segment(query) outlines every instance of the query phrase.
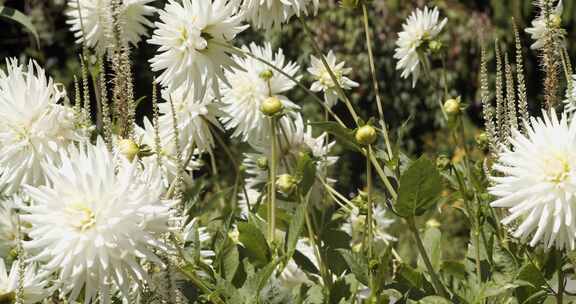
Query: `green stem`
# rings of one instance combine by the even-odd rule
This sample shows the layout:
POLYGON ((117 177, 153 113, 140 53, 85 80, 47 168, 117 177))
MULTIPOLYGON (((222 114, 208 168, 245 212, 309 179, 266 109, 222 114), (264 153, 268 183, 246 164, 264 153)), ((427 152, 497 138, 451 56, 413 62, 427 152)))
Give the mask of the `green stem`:
POLYGON ((276 186, 277 164, 277 150, 276 119, 273 117, 270 118, 271 130, 271 157, 269 189, 269 193, 270 199, 268 209, 268 225, 269 229, 268 233, 269 241, 272 244, 274 241, 275 228, 276 224, 275 212, 276 206, 276 186))
MULTIPOLYGON (((308 211, 308 207, 304 213, 305 220, 305 224, 307 228, 309 238, 313 248, 314 248, 314 253, 316 257, 324 283, 325 287, 328 287, 330 283, 329 275, 327 270, 324 264, 320 253, 320 249, 318 244, 316 241, 314 231, 308 211)), ((299 195, 301 200, 302 200, 301 195, 299 195)))
POLYGON ((368 255, 369 259, 373 259, 373 213, 372 190, 372 164, 370 160, 370 156, 372 155, 372 149, 371 145, 368 145, 368 154, 366 158, 366 167, 367 189, 367 222, 368 236, 367 234, 368 242, 368 255))
POLYGON ((412 232, 416 241, 416 245, 428 271, 431 277, 433 286, 438 294, 447 299, 449 298, 444 286, 441 281, 434 269, 429 258, 419 233, 418 229, 415 224, 414 217, 410 217, 406 219, 408 223, 409 228, 412 232))

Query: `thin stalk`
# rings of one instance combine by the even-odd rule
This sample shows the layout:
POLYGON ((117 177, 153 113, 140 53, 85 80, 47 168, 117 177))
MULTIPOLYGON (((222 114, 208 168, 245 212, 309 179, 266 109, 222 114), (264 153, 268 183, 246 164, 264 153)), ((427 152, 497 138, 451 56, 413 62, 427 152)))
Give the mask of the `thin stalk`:
MULTIPOLYGON (((373 212, 372 189, 372 164, 370 158, 372 154, 372 146, 368 145, 367 149, 366 166, 367 190, 367 226, 368 234, 367 232, 368 255, 369 260, 371 261, 373 257, 373 212)), ((374 277, 372 271, 369 266, 368 272, 369 274, 369 282, 371 293, 370 299, 373 299, 375 295, 374 277)))
MULTIPOLYGON (((310 241, 314 249, 314 253, 318 262, 319 268, 320 268, 321 276, 323 279, 326 288, 330 282, 328 273, 326 268, 321 257, 320 250, 319 246, 315 238, 314 231, 310 217, 307 209, 304 213, 305 223, 310 241)), ((302 200, 301 194, 300 199, 302 200)))
POLYGON ((276 222, 275 214, 276 204, 276 186, 277 164, 277 140, 276 119, 273 117, 270 118, 271 130, 271 160, 269 186, 270 191, 269 196, 270 196, 268 217, 268 225, 269 229, 268 234, 269 242, 272 243, 274 242, 274 238, 276 222))
POLYGON ((380 124, 382 128, 383 137, 384 137, 389 159, 392 159, 392 151, 386 124, 384 119, 383 108, 376 71, 375 64, 372 47, 372 42, 369 29, 369 19, 366 2, 365 4, 363 1, 362 5, 363 15, 363 19, 365 35, 367 49, 369 58, 370 70, 372 77, 372 82, 377 104, 378 112, 380 120, 380 124))
POLYGON ((419 233, 418 229, 415 224, 414 217, 410 217, 406 219, 408 223, 409 228, 413 234, 416 241, 417 247, 422 258, 431 277, 433 285, 436 291, 444 298, 449 299, 448 293, 434 269, 429 258, 419 233))
POLYGON ((325 68, 329 74, 332 80, 335 85, 337 92, 340 96, 344 102, 348 110, 352 116, 357 126, 359 117, 354 108, 350 100, 344 91, 339 82, 335 74, 330 67, 322 51, 313 36, 310 29, 306 23, 302 16, 297 16, 303 28, 306 35, 312 43, 313 48, 321 60, 325 68))
POLYGON ((560 265, 558 269, 558 290, 556 296, 556 300, 557 304, 562 304, 563 302, 564 288, 565 290, 564 274, 562 270, 562 263, 559 263, 560 265))

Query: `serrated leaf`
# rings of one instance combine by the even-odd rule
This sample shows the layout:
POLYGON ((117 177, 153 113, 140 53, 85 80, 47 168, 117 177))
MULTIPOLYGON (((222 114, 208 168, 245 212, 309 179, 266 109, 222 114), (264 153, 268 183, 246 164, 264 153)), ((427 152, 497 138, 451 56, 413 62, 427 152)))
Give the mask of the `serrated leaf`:
POLYGON ((400 216, 407 217, 422 215, 426 211, 433 207, 436 203, 440 196, 442 189, 441 177, 437 170, 435 165, 423 155, 421 158, 413 162, 403 174, 400 179, 400 184, 398 192, 398 199, 396 205, 396 211, 400 216))
POLYGON ((309 304, 323 304, 324 302, 324 297, 322 289, 322 287, 318 285, 314 285, 308 289, 307 293, 307 297, 304 303, 309 304))
POLYGON ((358 281, 367 286, 369 285, 368 265, 368 261, 366 260, 366 256, 349 250, 343 249, 336 250, 339 252, 346 262, 351 271, 356 277, 358 281))
POLYGON ((335 122, 314 122, 309 124, 315 128, 323 131, 333 135, 336 139, 336 141, 344 147, 350 150, 355 151, 362 151, 362 149, 356 142, 354 135, 354 131, 343 127, 339 124, 335 122))
POLYGON ((442 297, 438 296, 428 296, 417 302, 420 304, 451 304, 452 302, 442 297))
POLYGON ((301 153, 298 158, 297 162, 296 171, 297 176, 300 181, 298 187, 299 185, 300 194, 304 196, 309 192, 315 181, 316 175, 316 165, 312 157, 309 153, 301 153))
POLYGON ((238 224, 239 236, 239 241, 243 244, 246 251, 249 259, 257 266, 262 267, 269 263, 271 259, 271 253, 265 238, 261 231, 253 224, 249 222, 243 222, 238 224))
POLYGON ((40 44, 39 41, 39 37, 37 32, 29 17, 17 10, 0 5, 0 19, 4 18, 5 19, 13 21, 18 23, 25 27, 33 36, 35 39, 38 48, 40 44))
MULTIPOLYGON (((435 271, 438 272, 440 268, 441 264, 441 254, 442 256, 441 247, 441 239, 442 235, 439 229, 434 227, 430 227, 426 229, 423 240, 424 246, 426 250, 428 256, 435 271)), ((419 254, 418 261, 418 267, 425 270, 426 268, 421 256, 419 254)))
POLYGON ((236 245, 233 245, 226 248, 223 257, 222 264, 224 276, 228 281, 232 281, 235 275, 239 265, 239 254, 238 249, 236 245))

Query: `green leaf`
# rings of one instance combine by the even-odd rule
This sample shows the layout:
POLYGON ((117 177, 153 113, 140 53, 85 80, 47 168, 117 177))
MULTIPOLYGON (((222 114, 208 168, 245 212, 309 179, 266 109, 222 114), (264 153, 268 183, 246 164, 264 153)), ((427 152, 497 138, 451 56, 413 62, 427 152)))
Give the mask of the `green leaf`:
POLYGON ((225 250, 223 254, 222 267, 223 268, 224 276, 228 281, 232 281, 234 277, 239 266, 239 254, 238 249, 236 245, 231 245, 233 246, 228 246, 225 250))
POLYGON ((404 281, 413 288, 417 289, 421 289, 423 284, 424 279, 422 274, 416 270, 411 267, 410 265, 404 263, 399 266, 398 270, 398 274, 403 281, 404 281))
POLYGON ((307 297, 304 303, 309 304, 323 304, 324 302, 324 297, 322 287, 318 285, 313 285, 307 292, 307 297))
POLYGON ((339 124, 335 122, 314 122, 309 124, 315 128, 331 134, 335 137, 337 142, 346 148, 353 151, 362 151, 362 149, 356 142, 354 135, 354 131, 343 127, 339 124))
POLYGON ((249 259, 258 267, 262 267, 269 263, 271 259, 271 253, 265 238, 261 231, 253 224, 250 222, 243 222, 238 224, 239 236, 239 241, 243 244, 246 251, 249 259))
POLYGON ((307 204, 301 204, 297 209, 290 223, 289 228, 286 239, 286 256, 289 260, 292 257, 296 248, 297 242, 302 231, 304 224, 305 216, 305 212, 307 212, 307 204))
POLYGON ((312 157, 309 153, 301 153, 297 161, 296 172, 296 177, 300 180, 299 185, 300 194, 304 196, 309 192, 315 181, 316 175, 316 165, 312 157))
POLYGON ((38 48, 40 44, 39 42, 39 38, 38 34, 29 17, 17 10, 0 5, 0 19, 2 18, 16 22, 20 24, 26 28, 34 37, 38 48))
MULTIPOLYGON (((439 229, 434 227, 430 227, 426 229, 423 240, 424 246, 426 250, 428 256, 435 271, 438 272, 440 268, 441 264, 441 257, 442 253, 441 248, 441 233, 439 229)), ((426 270, 426 267, 420 255, 419 254, 418 263, 418 268, 426 270)))
POLYGON ((369 285, 368 265, 368 261, 366 260, 366 256, 349 250, 343 249, 336 250, 342 255, 349 267, 351 271, 356 277, 358 281, 367 286, 369 285))
POLYGON ((452 302, 442 297, 438 296, 428 296, 417 302, 420 304, 451 304, 452 302))
POLYGON ((408 217, 421 215, 426 211, 435 205, 440 196, 442 189, 441 177, 435 166, 430 160, 423 156, 409 166, 400 178, 400 184, 398 192, 398 200, 396 204, 396 210, 399 215, 403 217, 408 217))

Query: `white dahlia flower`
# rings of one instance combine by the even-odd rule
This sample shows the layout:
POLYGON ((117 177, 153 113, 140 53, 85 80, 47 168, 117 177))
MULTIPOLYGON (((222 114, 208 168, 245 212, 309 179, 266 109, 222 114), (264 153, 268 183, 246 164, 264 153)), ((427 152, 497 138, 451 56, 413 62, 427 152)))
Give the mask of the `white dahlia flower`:
POLYGON ((173 90, 183 85, 189 89, 193 87, 196 98, 201 98, 210 82, 214 88, 217 94, 217 79, 224 79, 223 70, 231 67, 235 64, 229 54, 233 50, 232 41, 236 35, 248 27, 241 24, 242 19, 238 12, 236 1, 220 0, 206 0, 200 1, 184 0, 180 1, 170 0, 164 9, 160 11, 160 22, 156 22, 156 30, 148 43, 159 46, 157 55, 150 60, 153 71, 163 71, 157 80, 164 86, 173 90))
MULTIPOLYGON (((374 240, 381 241, 387 244, 397 240, 395 237, 389 234, 390 227, 394 222, 394 220, 386 216, 386 209, 378 205, 373 207, 373 224, 374 240)), ((359 208, 353 208, 345 223, 342 226, 342 230, 344 231, 352 237, 352 246, 360 246, 365 237, 366 218, 366 214, 361 214, 359 208)))
MULTIPOLYGON (((68 0, 68 5, 70 9, 67 13, 68 18, 67 22, 70 26, 79 44, 85 43, 87 47, 94 48, 98 53, 102 54, 114 44, 112 35, 113 27, 113 23, 111 13, 111 5, 113 0, 68 0), (80 10, 77 8, 80 3, 80 10)), ((119 15, 119 21, 121 25, 122 33, 122 39, 126 42, 135 45, 139 42, 142 36, 147 36, 147 28, 152 27, 153 23, 148 18, 154 14, 156 9, 148 4, 155 0, 120 0, 121 3, 119 15)))
POLYGON ((162 115, 159 119, 160 129, 163 137, 169 136, 169 138, 174 138, 174 125, 172 109, 170 101, 172 102, 176 114, 179 136, 179 143, 182 149, 189 152, 192 146, 202 152, 209 152, 213 149, 215 144, 211 127, 222 128, 217 117, 221 115, 220 106, 210 92, 206 92, 201 98, 194 98, 193 89, 189 90, 186 86, 182 86, 171 92, 163 89, 162 96, 166 102, 159 104, 159 110, 162 115))
MULTIPOLYGON (((292 290, 298 288, 303 284, 312 284, 312 281, 308 277, 306 273, 297 265, 294 259, 290 259, 283 270, 278 277, 279 284, 283 289, 292 290)), ((309 239, 299 239, 296 246, 296 250, 309 260, 315 267, 319 269, 319 263, 314 252, 315 248, 310 244, 309 239)))
MULTIPOLYGON (((38 274, 36 265, 33 263, 25 266, 22 283, 23 289, 23 304, 32 304, 40 302, 51 294, 53 292, 47 287, 49 279, 38 274)), ((0 297, 4 300, 9 300, 2 303, 14 303, 10 301, 15 299, 18 288, 19 273, 18 275, 20 261, 14 261, 8 274, 4 259, 0 258, 0 297)))
MULTIPOLYGON (((554 39, 563 39, 566 34, 565 30, 561 28, 563 7, 563 1, 559 0, 555 8, 550 13, 548 23, 546 20, 546 15, 543 7, 546 4, 537 4, 541 7, 541 11, 538 17, 532 21, 532 27, 525 30, 535 42, 531 45, 531 49, 536 50, 542 49, 546 45, 546 40, 549 35, 554 39)), ((541 0, 536 1, 541 2, 541 0)))
MULTIPOLYGON (((252 142, 261 140, 269 135, 269 119, 260 110, 262 103, 269 97, 277 97, 286 109, 298 109, 299 107, 289 100, 284 94, 295 86, 294 82, 264 63, 254 58, 235 56, 234 59, 240 67, 225 72, 228 85, 223 85, 222 90, 223 96, 222 100, 223 104, 222 111, 228 115, 222 118, 227 129, 234 129, 233 137, 240 136, 242 140, 252 142)), ((243 46, 243 50, 270 63, 292 77, 299 79, 298 73, 299 67, 296 63, 287 61, 281 49, 274 53, 270 44, 267 43, 262 47, 252 43, 249 47, 243 46)))
POLYGON ((283 23, 288 21, 294 15, 300 16, 301 13, 308 14, 308 7, 312 6, 313 13, 316 14, 318 10, 319 0, 243 0, 241 7, 241 9, 246 19, 250 21, 255 27, 263 29, 270 29, 274 26, 278 26, 283 23))
MULTIPOLYGON (((311 91, 316 92, 324 92, 325 100, 328 107, 333 107, 337 102, 339 98, 337 87, 321 59, 317 58, 312 55, 311 58, 311 67, 307 70, 314 77, 315 81, 311 87, 311 91)), ((359 85, 346 76, 353 70, 345 67, 345 62, 339 62, 331 49, 325 58, 328 65, 336 77, 337 82, 343 90, 348 90, 359 85)))
POLYGON ((498 199, 491 203, 491 207, 506 208, 511 214, 502 220, 503 224, 510 224, 517 220, 519 224, 515 229, 513 235, 524 241, 531 237, 530 246, 535 246, 541 242, 545 247, 549 248, 553 246, 559 249, 574 250, 576 235, 576 125, 573 121, 569 123, 565 114, 559 121, 555 112, 551 114, 544 114, 544 118, 532 118, 526 136, 514 129, 510 142, 513 148, 503 147, 494 166, 495 171, 502 173, 491 178, 495 184, 488 191, 498 199))
POLYGON ((27 212, 21 218, 31 226, 26 231, 30 239, 24 242, 24 247, 34 260, 43 262, 47 272, 57 274, 71 300, 77 299, 81 291, 85 290, 84 303, 88 304, 95 301, 99 293, 109 295, 111 290, 119 290, 121 297, 126 298, 132 281, 140 282, 148 278, 140 262, 146 260, 162 264, 151 248, 167 249, 159 236, 169 231, 170 207, 161 202, 162 182, 157 169, 152 167, 142 169, 137 161, 130 162, 124 159, 116 159, 99 137, 95 146, 88 144, 70 147, 67 152, 62 150, 62 165, 46 164, 50 183, 45 186, 24 188, 32 200, 31 206, 22 208, 27 212))
POLYGON ((4 190, 7 193, 13 193, 19 189, 22 184, 39 185, 45 183, 45 172, 41 165, 43 161, 54 162, 58 160, 58 150, 73 142, 86 139, 77 127, 73 110, 56 103, 66 94, 57 89, 51 78, 46 77, 44 70, 31 60, 27 66, 18 64, 16 59, 7 60, 6 71, 0 69, 0 191, 4 190))
POLYGON ((423 58, 426 45, 437 37, 447 22, 446 18, 439 22, 439 12, 437 8, 430 9, 426 6, 424 10, 418 9, 412 13, 403 25, 403 31, 399 33, 398 39, 396 42, 397 47, 395 50, 394 58, 398 60, 396 70, 402 70, 401 77, 405 79, 412 75, 413 83, 414 88, 421 71, 421 60, 428 60, 423 58))

